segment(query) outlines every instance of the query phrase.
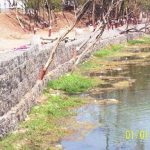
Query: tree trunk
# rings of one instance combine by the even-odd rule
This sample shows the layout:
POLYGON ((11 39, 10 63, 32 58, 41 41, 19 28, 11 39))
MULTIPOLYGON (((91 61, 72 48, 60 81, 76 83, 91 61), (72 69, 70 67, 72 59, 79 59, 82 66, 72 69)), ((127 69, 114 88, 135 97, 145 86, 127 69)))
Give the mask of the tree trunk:
POLYGON ((92 24, 94 28, 95 26, 95 0, 93 0, 93 4, 92 13, 92 24))

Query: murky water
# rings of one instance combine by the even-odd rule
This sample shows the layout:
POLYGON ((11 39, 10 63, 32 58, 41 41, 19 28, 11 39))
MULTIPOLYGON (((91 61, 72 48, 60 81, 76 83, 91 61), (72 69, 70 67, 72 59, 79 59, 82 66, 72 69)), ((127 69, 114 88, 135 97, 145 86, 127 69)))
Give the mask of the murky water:
POLYGON ((63 139, 61 143, 65 150, 150 150, 150 65, 143 66, 137 65, 129 65, 128 68, 128 72, 125 72, 124 76, 129 76, 137 81, 130 87, 122 90, 108 91, 104 93, 96 93, 89 95, 95 99, 100 99, 113 98, 119 100, 120 102, 119 104, 109 105, 99 105, 93 104, 86 106, 81 107, 78 111, 77 120, 85 122, 86 121, 91 122, 97 125, 97 127, 91 131, 84 137, 81 139, 75 138, 79 136, 78 133, 68 140, 63 139))

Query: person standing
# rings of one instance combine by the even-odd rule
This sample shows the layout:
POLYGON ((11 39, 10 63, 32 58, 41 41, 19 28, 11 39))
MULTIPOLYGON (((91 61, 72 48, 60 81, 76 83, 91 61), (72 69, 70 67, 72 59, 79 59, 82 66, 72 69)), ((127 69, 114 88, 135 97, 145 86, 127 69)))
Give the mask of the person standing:
POLYGON ((52 26, 50 24, 48 31, 48 36, 51 37, 52 30, 52 26))

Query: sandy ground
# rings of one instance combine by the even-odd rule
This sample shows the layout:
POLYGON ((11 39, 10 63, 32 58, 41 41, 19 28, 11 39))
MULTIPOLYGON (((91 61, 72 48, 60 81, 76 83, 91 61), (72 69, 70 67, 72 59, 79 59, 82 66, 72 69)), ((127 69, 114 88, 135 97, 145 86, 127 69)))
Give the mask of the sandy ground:
MULTIPOLYGON (((19 25, 15 17, 15 14, 13 13, 0 13, 0 53, 5 53, 3 52, 9 51, 15 48, 17 48, 23 45, 30 44, 32 40, 34 35, 31 32, 25 33, 19 25)), ((51 38, 53 38, 57 37, 63 33, 66 29, 66 26, 69 25, 65 22, 67 21, 63 19, 61 14, 58 14, 58 23, 57 27, 53 28, 53 32, 51 38)), ((92 31, 92 29, 90 28, 75 28, 69 35, 69 37, 74 38, 84 38, 89 36, 92 31)), ((126 26, 124 26, 114 30, 106 30, 103 35, 102 38, 106 38, 116 36, 120 33, 120 31, 125 29, 126 26)), ((48 38, 48 29, 43 30, 39 29, 37 30, 37 34, 39 37, 48 38)), ((74 16, 70 14, 67 15, 71 25, 73 22, 73 20, 74 16)))
MULTIPOLYGON (((7 51, 13 48, 16 48, 26 44, 28 44, 30 43, 33 36, 33 33, 29 32, 28 33, 24 32, 22 28, 19 25, 14 12, 10 12, 8 13, 0 13, 0 51, 7 51)), ((65 27, 64 26, 68 25, 66 20, 64 18, 61 13, 58 13, 57 16, 57 24, 53 30, 55 32, 56 32, 61 29, 65 27)), ((48 37, 48 29, 43 29, 45 30, 38 29, 37 34, 41 37, 49 38, 48 37)), ((74 18, 73 14, 67 13, 66 14, 70 24, 73 23, 74 19, 74 18)), ((59 34, 58 32, 57 35, 59 34)))

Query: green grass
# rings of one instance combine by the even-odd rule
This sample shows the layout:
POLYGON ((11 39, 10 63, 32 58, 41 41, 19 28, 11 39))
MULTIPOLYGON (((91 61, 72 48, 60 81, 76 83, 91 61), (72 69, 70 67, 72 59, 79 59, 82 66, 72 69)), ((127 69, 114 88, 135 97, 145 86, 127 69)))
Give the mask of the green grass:
POLYGON ((51 142, 56 141, 63 135, 64 135, 66 131, 64 131, 61 127, 62 124, 57 124, 58 119, 60 119, 64 117, 73 115, 72 110, 71 112, 69 108, 78 106, 84 103, 80 100, 75 98, 71 98, 64 96, 63 97, 57 96, 50 96, 47 92, 47 101, 41 105, 37 106, 34 107, 31 112, 29 116, 30 119, 21 123, 20 128, 22 132, 19 132, 13 133, 9 135, 2 140, 0 142, 0 149, 3 150, 20 150, 25 149, 23 150, 40 149, 44 148, 43 149, 48 146, 51 142))
POLYGON ((142 40, 132 40, 128 41, 129 46, 130 45, 143 44, 144 44, 144 41, 142 40))
MULTIPOLYGON (((48 87, 45 93, 46 98, 45 102, 39 105, 34 107, 29 115, 29 119, 21 123, 19 127, 19 131, 11 134, 6 137, 2 140, 0 142, 0 150, 30 150, 34 149, 36 150, 43 149, 47 149, 47 146, 51 144, 49 143, 54 143, 60 139, 65 133, 66 135, 66 130, 61 126, 66 123, 64 122, 60 122, 60 120, 66 117, 68 117, 75 114, 69 109, 84 104, 84 102, 76 98, 74 98, 66 96, 52 96, 48 93, 49 89, 50 88, 67 91, 65 92, 70 93, 74 93, 83 92, 93 87, 102 82, 99 78, 91 78, 83 76, 78 73, 79 74, 75 73, 71 74, 65 75, 56 80, 52 81, 49 82, 48 87)), ((99 68, 100 63, 97 62, 102 60, 104 59, 99 60, 99 57, 103 58, 104 57, 112 55, 117 52, 121 51, 124 47, 125 46, 119 45, 114 45, 96 52, 93 56, 97 56, 92 60, 84 63, 80 65, 80 69, 85 68, 83 69, 90 70, 93 68, 99 68)), ((138 40, 132 40, 132 42, 130 40, 129 43, 135 43, 144 43, 142 40, 142 42, 138 40)), ((146 37, 144 38, 145 44, 146 43, 150 43, 150 38, 146 37)))
POLYGON ((67 114, 68 116, 68 110, 66 110, 66 108, 73 107, 79 104, 81 104, 81 101, 77 100, 79 99, 71 98, 70 96, 70 98, 66 96, 66 97, 55 96, 51 96, 47 98, 49 99, 47 103, 39 106, 35 106, 33 110, 32 111, 33 114, 37 114, 37 113, 43 117, 44 114, 44 116, 46 115, 57 118, 66 116, 67 114))
POLYGON ((143 37, 143 38, 135 40, 132 40, 128 41, 128 44, 131 45, 137 45, 146 44, 150 44, 150 37, 143 37))
POLYGON ((117 52, 122 50, 124 47, 123 45, 112 45, 112 46, 105 48, 95 52, 94 55, 94 56, 103 58, 104 57, 112 55, 117 52))
POLYGON ((65 76, 58 78, 60 79, 54 80, 49 82, 48 87, 51 88, 61 90, 63 90, 68 93, 76 93, 83 92, 94 86, 94 81, 91 79, 87 77, 83 76, 79 74, 70 74, 66 75, 63 75, 65 76))
POLYGON ((80 69, 88 71, 90 68, 90 70, 95 69, 100 67, 100 65, 99 65, 95 62, 96 60, 96 58, 94 62, 94 60, 90 60, 81 64, 79 67, 80 69))

